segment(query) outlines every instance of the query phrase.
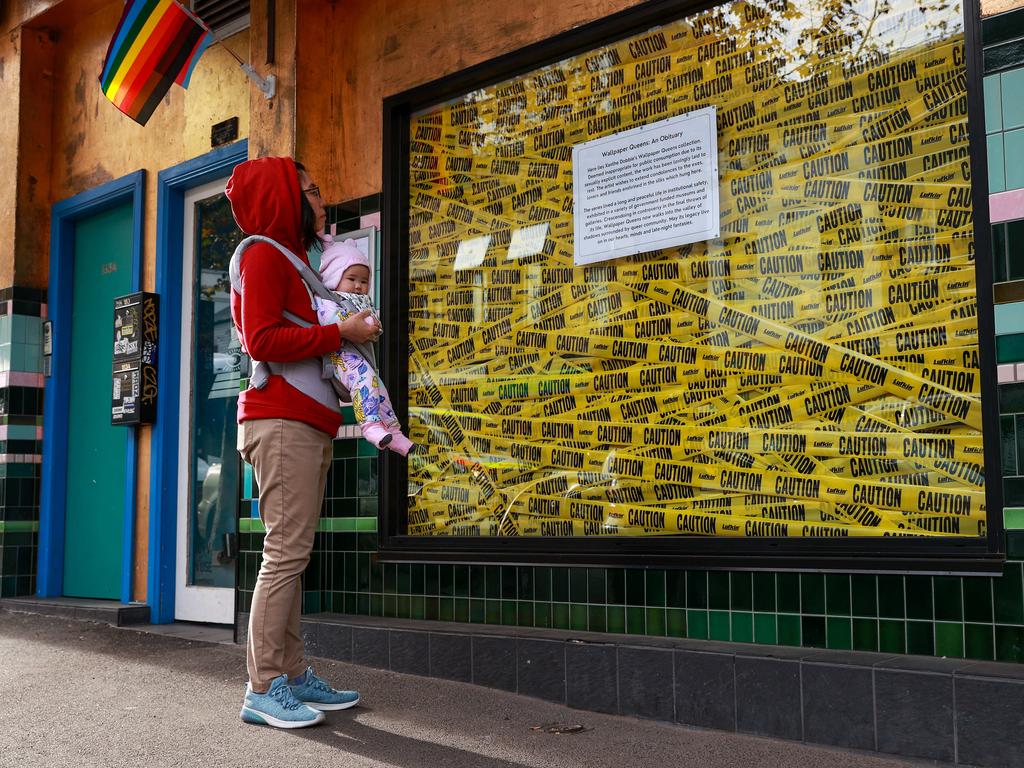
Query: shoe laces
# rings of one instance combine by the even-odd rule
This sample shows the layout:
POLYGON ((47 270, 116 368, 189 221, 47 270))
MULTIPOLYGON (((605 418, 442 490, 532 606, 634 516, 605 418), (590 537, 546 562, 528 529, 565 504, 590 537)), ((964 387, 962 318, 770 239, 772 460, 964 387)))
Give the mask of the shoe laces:
POLYGON ((286 685, 281 685, 269 692, 270 696, 276 700, 284 709, 291 711, 305 705, 297 699, 286 685))
POLYGON ((323 680, 311 672, 308 674, 307 685, 315 690, 326 693, 334 693, 334 689, 323 680))

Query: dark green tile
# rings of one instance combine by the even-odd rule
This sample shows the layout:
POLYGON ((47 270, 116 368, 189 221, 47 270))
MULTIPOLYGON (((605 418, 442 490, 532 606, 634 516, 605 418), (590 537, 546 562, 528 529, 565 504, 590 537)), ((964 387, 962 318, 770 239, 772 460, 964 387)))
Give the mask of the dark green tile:
POLYGON ((801 628, 803 645, 807 647, 818 647, 822 648, 827 647, 827 635, 826 620, 824 616, 810 616, 806 615, 801 617, 801 628))
POLYGON ((486 566, 486 572, 485 576, 486 582, 485 595, 488 600, 493 600, 500 599, 501 595, 501 569, 497 566, 486 566))
MULTIPOLYGON (((824 574, 818 573, 804 573, 800 575, 801 614, 825 614, 825 587, 824 574)), ((825 622, 821 622, 823 628, 825 622)))
POLYGON ((440 599, 435 596, 426 596, 424 601, 425 605, 425 619, 430 620, 440 620, 440 599))
POLYGON ((465 623, 469 622, 470 618, 469 606, 470 602, 468 598, 456 598, 454 601, 454 620, 457 622, 465 623))
POLYGON ((591 603, 598 603, 602 604, 607 602, 606 576, 606 572, 604 568, 590 568, 588 571, 588 601, 591 603))
POLYGON ((869 617, 878 617, 877 584, 876 575, 866 574, 856 574, 851 577, 852 611, 852 616, 869 617))
POLYGON ((907 653, 919 655, 934 655, 934 624, 931 622, 917 621, 907 621, 907 653))
POLYGON ((625 603, 626 597, 626 583, 625 570, 621 568, 616 568, 612 567, 607 569, 606 582, 608 603, 620 605, 625 603))
POLYGON ((532 566, 522 566, 517 569, 517 595, 520 600, 534 600, 534 574, 532 566))
POLYGON ((650 607, 646 609, 646 635, 663 636, 666 634, 666 609, 659 607, 650 607))
POLYGON ((708 575, 706 571, 687 571, 686 576, 687 602, 687 607, 691 609, 706 609, 708 606, 708 575))
POLYGON ((435 564, 426 564, 424 567, 424 594, 428 596, 436 596, 440 594, 440 576, 439 565, 435 564))
POLYGON ((411 591, 411 587, 410 564, 406 563, 398 563, 396 570, 396 590, 399 595, 409 595, 411 591))
POLYGON ((786 613, 800 613, 800 585, 799 574, 793 573, 777 573, 776 578, 778 611, 786 613))
POLYGON ((539 602, 550 602, 552 599, 552 569, 549 567, 536 567, 534 571, 535 587, 535 599, 539 602))
POLYGON ((627 605, 637 607, 645 605, 645 576, 644 571, 636 569, 627 569, 625 573, 626 577, 626 599, 627 605))
POLYGON ((552 581, 552 601, 557 602, 563 602, 567 603, 569 600, 569 572, 567 568, 553 568, 551 573, 552 581))
POLYGON ((906 653, 906 624, 902 621, 881 619, 879 622, 879 650, 882 652, 903 654, 906 653))
POLYGON ((776 625, 776 615, 773 613, 754 613, 754 642, 761 644, 776 644, 778 641, 778 635, 776 625))
POLYGON ((964 577, 962 585, 963 590, 964 618, 970 622, 993 623, 993 579, 988 577, 964 577))
POLYGON ((860 651, 877 651, 879 648, 878 633, 878 621, 875 619, 861 618, 854 618, 852 624, 852 631, 853 649, 860 651))
POLYGON ((534 604, 530 601, 517 601, 517 624, 522 627, 534 627, 534 604))
POLYGON ((1006 532, 1006 554, 1008 559, 1017 561, 1024 560, 1024 531, 1016 530, 1010 530, 1006 532))
POLYGON ((486 620, 486 601, 479 599, 470 599, 469 608, 470 621, 473 623, 484 623, 486 620))
POLYGON ((607 631, 607 622, 606 607, 603 605, 592 605, 588 606, 588 630, 592 632, 603 632, 607 631))
POLYGON ((665 575, 666 583, 666 605, 671 608, 686 608, 686 576, 685 571, 673 569, 666 571, 665 575))
POLYGON ((708 579, 708 607, 715 610, 728 610, 730 603, 730 598, 729 594, 730 586, 730 582, 729 573, 725 571, 711 571, 707 573, 708 579))
POLYGON ((625 608, 619 605, 608 606, 607 613, 607 627, 609 632, 616 633, 625 633, 625 608))
POLYGON ((939 656, 953 658, 962 658, 964 654, 964 625, 960 623, 948 622, 936 622, 934 627, 935 631, 935 653, 939 656))
POLYGON ((416 595, 422 595, 424 592, 424 565, 415 563, 410 565, 410 574, 411 584, 410 593, 416 595))
POLYGON ((846 574, 825 574, 826 603, 826 613, 832 615, 850 616, 851 612, 851 585, 850 576, 846 574))
POLYGON ((410 616, 414 619, 425 619, 425 598, 421 595, 416 595, 411 598, 410 616))
POLYGON ((515 626, 518 622, 517 602, 514 600, 500 600, 501 620, 500 624, 508 626, 515 626))
POLYGON ((730 604, 733 611, 751 611, 753 607, 753 598, 752 575, 750 572, 734 572, 730 574, 730 604))
MULTIPOLYGON (((907 618, 930 621, 934 620, 932 576, 911 575, 905 577, 907 618)), ((910 640, 908 630, 908 645, 910 640)))
POLYGON ((487 624, 501 624, 502 614, 501 601, 496 599, 493 600, 489 599, 485 601, 485 620, 487 624))
POLYGON ((729 641, 731 634, 731 625, 729 611, 710 610, 709 613, 709 638, 712 640, 729 641))
POLYGON ((933 581, 934 587, 935 615, 936 620, 959 622, 963 620, 963 607, 962 578, 951 576, 935 576, 933 581))
POLYGON ((708 614, 707 610, 687 609, 687 637, 697 639, 708 639, 709 630, 708 619, 708 614))
POLYGON ((995 643, 996 661, 1016 662, 1024 661, 1024 627, 995 625, 995 643))
POLYGON ((455 602, 454 598, 447 597, 439 598, 439 607, 438 618, 442 621, 455 621, 455 602))
POLYGON ((569 601, 572 603, 584 603, 588 602, 587 568, 574 567, 569 569, 569 601))
POLYGON ((457 564, 453 566, 454 590, 454 596, 460 598, 467 598, 470 594, 469 584, 470 578, 470 571, 469 566, 457 564))
POLYGON ((989 624, 969 624, 964 625, 965 641, 965 656, 970 659, 989 660, 994 660, 994 627, 989 624))
POLYGON ((646 592, 646 605, 657 607, 665 607, 665 571, 660 569, 652 569, 645 572, 646 592))
POLYGON ((383 616, 390 618, 397 618, 397 598, 395 595, 385 594, 383 597, 383 616))
POLYGON ((565 603, 554 603, 552 606, 552 627, 559 629, 570 629, 570 614, 569 605, 565 603))
POLYGON ((777 614, 778 643, 783 645, 798 646, 802 645, 801 630, 801 616, 790 614, 777 614))
MULTIPOLYGON (((775 573, 756 572, 752 574, 753 580, 753 607, 755 611, 760 611, 773 613, 776 609, 775 573)), ((772 633, 774 634, 774 621, 772 621, 773 627, 772 633)))
POLYGON ((645 618, 645 608, 631 605, 626 608, 626 631, 630 634, 646 634, 645 618))
POLYGON ((470 577, 470 597, 477 598, 486 598, 486 570, 484 566, 474 565, 469 567, 470 577))
POLYGON ((667 609, 667 634, 672 637, 677 637, 682 638, 687 636, 686 613, 685 609, 673 608, 667 609))
POLYGON ((1024 585, 1022 579, 1021 562, 1005 563, 1002 577, 995 579, 993 584, 995 608, 995 623, 1000 624, 1024 624, 1024 585))
POLYGON ((879 618, 897 618, 901 619, 905 617, 905 599, 904 580, 903 576, 883 574, 877 576, 878 586, 879 618))
POLYGON ((835 650, 851 650, 853 646, 852 631, 852 622, 850 618, 830 616, 826 618, 827 648, 835 650))
POLYGON ((750 643, 754 642, 754 616, 751 612, 737 611, 731 612, 731 641, 738 642, 750 643))
POLYGON ((550 628, 552 625, 552 615, 551 604, 547 603, 536 603, 534 606, 534 625, 539 628, 550 628))
POLYGON ((501 590, 501 598, 504 600, 515 600, 518 596, 518 569, 514 566, 500 566, 501 590))
POLYGON ((397 590, 397 564, 385 563, 383 566, 383 571, 384 581, 383 590, 385 594, 395 594, 397 590))

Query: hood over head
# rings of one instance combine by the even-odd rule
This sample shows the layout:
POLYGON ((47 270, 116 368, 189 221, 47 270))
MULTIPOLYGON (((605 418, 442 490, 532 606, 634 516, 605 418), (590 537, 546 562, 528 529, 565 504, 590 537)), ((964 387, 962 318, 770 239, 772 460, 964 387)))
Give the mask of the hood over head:
POLYGON ((240 229, 247 235, 261 235, 277 241, 301 257, 305 255, 305 250, 302 246, 300 197, 301 193, 297 170, 293 159, 286 157, 267 157, 247 161, 236 166, 225 188, 225 193, 230 202, 233 216, 240 229))

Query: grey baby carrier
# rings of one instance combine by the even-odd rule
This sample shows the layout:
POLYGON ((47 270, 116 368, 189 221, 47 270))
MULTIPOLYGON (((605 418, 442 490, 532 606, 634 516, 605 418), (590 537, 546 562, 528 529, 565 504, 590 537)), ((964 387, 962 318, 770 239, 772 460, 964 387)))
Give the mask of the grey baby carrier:
MULTIPOLYGON (((280 375, 294 388, 336 412, 340 410, 339 399, 346 403, 351 401, 350 394, 334 376, 334 367, 329 355, 290 362, 254 361, 249 379, 249 387, 262 390, 266 385, 270 375, 280 375)), ((242 240, 236 248, 230 260, 229 273, 232 290, 241 295, 241 261, 245 250, 255 242, 263 242, 273 246, 287 258, 297 271, 310 296, 311 306, 315 312, 315 295, 339 304, 339 298, 324 286, 320 276, 301 259, 279 243, 265 236, 253 235, 242 240)), ((356 344, 344 341, 353 347, 376 369, 376 362, 372 347, 368 344, 356 344)), ((286 310, 282 313, 285 319, 303 328, 314 325, 286 310)))

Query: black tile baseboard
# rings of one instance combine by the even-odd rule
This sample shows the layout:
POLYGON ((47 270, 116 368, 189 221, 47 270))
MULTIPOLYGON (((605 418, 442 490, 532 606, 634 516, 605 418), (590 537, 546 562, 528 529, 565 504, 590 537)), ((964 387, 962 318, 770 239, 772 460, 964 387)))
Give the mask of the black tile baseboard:
MULTIPOLYGON (((1024 765, 1024 665, 868 653, 521 628, 322 614, 303 617, 303 634, 310 655, 403 672, 472 683, 566 704, 577 709, 647 718, 712 729, 741 732, 985 768, 1024 765)), ((248 615, 239 615, 238 636, 243 642, 248 615)))

